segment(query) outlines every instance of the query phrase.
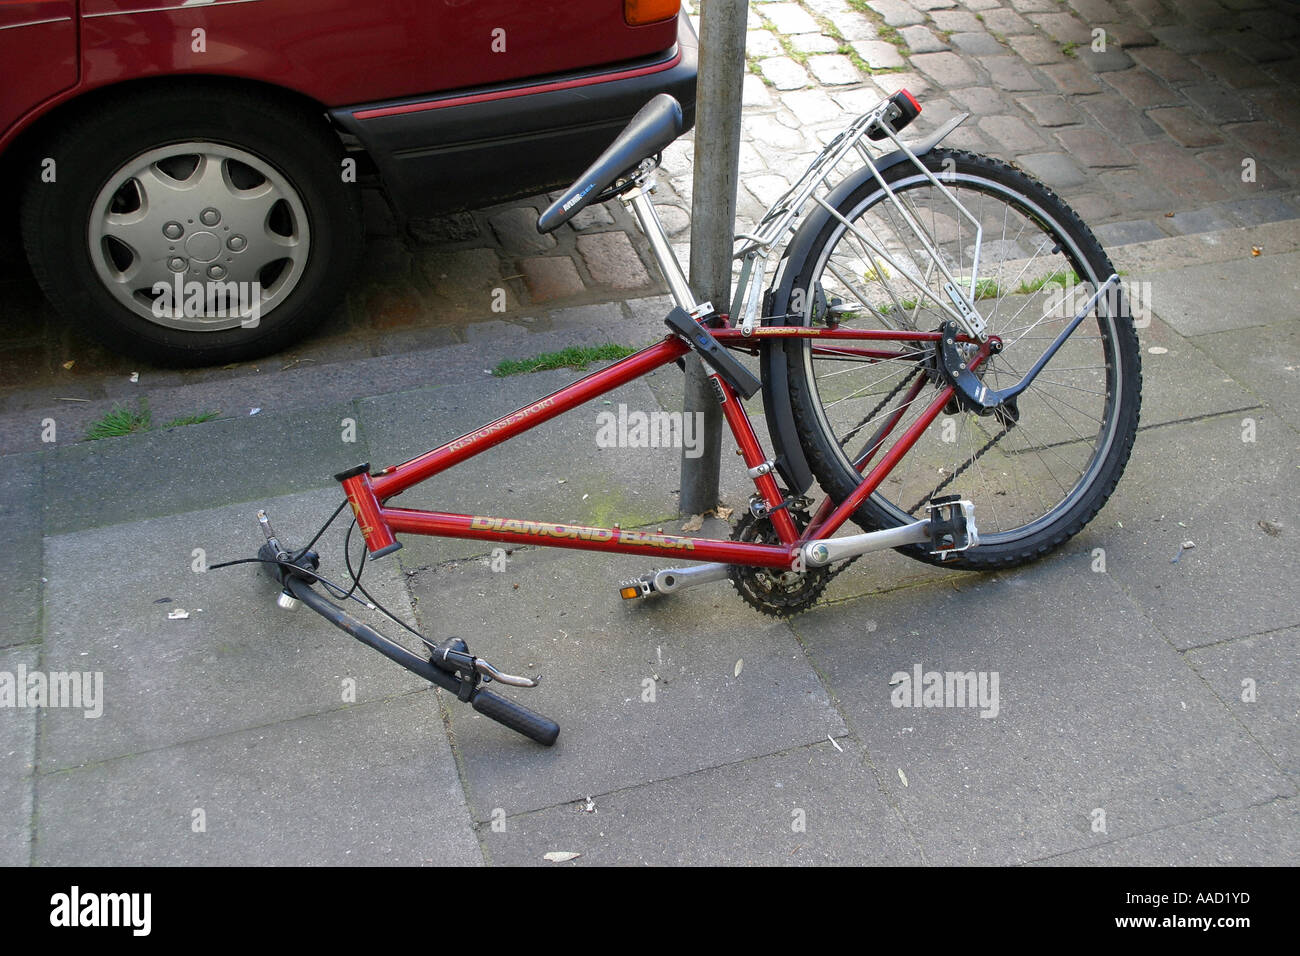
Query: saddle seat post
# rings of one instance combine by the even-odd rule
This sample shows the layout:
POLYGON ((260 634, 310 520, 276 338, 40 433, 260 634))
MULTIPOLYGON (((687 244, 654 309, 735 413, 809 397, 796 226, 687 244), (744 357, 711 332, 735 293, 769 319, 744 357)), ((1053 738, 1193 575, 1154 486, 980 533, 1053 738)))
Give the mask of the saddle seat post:
POLYGON ((649 194, 653 186, 653 180, 646 180, 630 192, 621 197, 625 205, 631 208, 637 219, 641 230, 650 244, 652 253, 664 278, 668 283, 676 305, 693 316, 698 316, 701 304, 691 290, 684 271, 674 252, 649 194))

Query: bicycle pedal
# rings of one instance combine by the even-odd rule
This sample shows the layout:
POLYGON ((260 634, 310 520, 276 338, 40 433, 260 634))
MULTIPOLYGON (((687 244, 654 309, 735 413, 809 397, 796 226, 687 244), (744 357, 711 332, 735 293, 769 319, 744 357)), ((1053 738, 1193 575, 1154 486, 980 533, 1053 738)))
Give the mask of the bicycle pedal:
POLYGON ((648 575, 641 578, 624 581, 619 586, 619 596, 625 600, 634 600, 648 597, 656 592, 652 575, 648 575))
POLYGON ((958 494, 933 499, 928 503, 929 521, 930 554, 939 556, 942 561, 950 555, 977 546, 979 542, 978 533, 974 518, 974 506, 972 502, 964 499, 958 494))

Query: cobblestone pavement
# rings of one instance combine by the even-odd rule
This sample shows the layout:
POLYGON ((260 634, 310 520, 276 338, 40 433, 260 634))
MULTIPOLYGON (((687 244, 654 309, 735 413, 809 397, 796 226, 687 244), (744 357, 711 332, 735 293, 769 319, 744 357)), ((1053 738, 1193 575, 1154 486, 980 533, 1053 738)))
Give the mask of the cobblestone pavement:
MULTIPOLYGON (((921 129, 934 128, 961 111, 972 115, 945 143, 1013 160, 1060 192, 1109 245, 1292 218, 1300 215, 1300 137, 1300 6, 1280 0, 1179 0, 1005 0, 784 0, 751 3, 749 22, 744 195, 738 209, 750 217, 802 168, 824 134, 880 96, 905 87, 922 100, 921 129)), ((686 165, 671 165, 674 186, 681 191, 686 165)))
MULTIPOLYGON (((755 0, 750 4, 738 229, 743 230, 798 175, 829 135, 884 94, 906 86, 924 102, 918 129, 930 130, 961 111, 972 115, 946 142, 1013 160, 1059 190, 1108 245, 1300 217, 1300 5, 1279 0, 1005 0, 755 0)), ((169 385, 469 341, 488 327, 496 334, 552 329, 555 311, 665 292, 647 248, 629 214, 616 202, 586 210, 553 236, 538 236, 532 223, 549 199, 541 198, 415 224, 400 232, 372 196, 364 265, 344 305, 303 346, 258 364, 182 373, 143 369, 144 380, 169 385)), ((0 368, 0 415, 62 398, 103 399, 140 364, 86 340, 45 302, 15 249, 0 252, 0 368)), ((658 208, 684 262, 688 250, 693 134, 666 150, 658 208)), ((614 309, 608 323, 615 340, 621 313, 614 309)), ((505 335, 503 350, 528 350, 505 335)))

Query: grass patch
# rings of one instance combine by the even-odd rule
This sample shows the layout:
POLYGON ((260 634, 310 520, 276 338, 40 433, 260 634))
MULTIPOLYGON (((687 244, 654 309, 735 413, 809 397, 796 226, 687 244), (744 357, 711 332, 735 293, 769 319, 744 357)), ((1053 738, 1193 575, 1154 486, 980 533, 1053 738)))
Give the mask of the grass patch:
POLYGON ((90 425, 82 440, 89 441, 120 436, 205 422, 219 417, 220 413, 215 411, 204 412, 177 418, 155 427, 152 420, 152 414, 146 398, 140 397, 134 409, 118 405, 90 425))
MULTIPOLYGON (((903 299, 899 302, 904 311, 911 311, 917 306, 917 300, 913 299, 903 299)), ((894 307, 892 303, 884 303, 876 309, 883 315, 888 315, 893 311, 894 307)))
POLYGON ((165 429, 182 426, 197 424, 216 419, 220 414, 219 412, 212 411, 186 416, 182 416, 162 424, 157 428, 165 429))
POLYGON ((780 46, 787 57, 791 58, 801 66, 806 68, 809 57, 809 54, 802 52, 796 50, 789 38, 777 33, 776 37, 780 46))
POLYGON ((765 86, 772 87, 775 85, 762 73, 759 65, 759 61, 758 57, 746 56, 747 71, 758 77, 765 86))
POLYGON ((1027 295, 1037 292, 1047 285, 1058 285, 1064 287, 1068 287, 1078 284, 1079 280, 1077 274, 1072 270, 1061 269, 1036 279, 1021 283, 1016 290, 1016 294, 1027 295))
MULTIPOLYGON (((892 44, 904 55, 910 54, 910 49, 900 32, 885 22, 882 16, 868 6, 866 0, 846 0, 851 8, 869 18, 875 27, 878 39, 892 44)), ((909 67, 872 68, 866 65, 851 49, 847 53, 858 68, 869 74, 893 73, 904 72, 909 67)), ((841 48, 842 53, 847 52, 841 48)))
POLYGON ((879 39, 892 44, 899 48, 903 52, 910 52, 906 42, 897 29, 887 24, 880 23, 877 28, 877 32, 879 39))
POLYGON ((1061 52, 1065 55, 1073 58, 1077 56, 1075 52, 1079 46, 1079 42, 1071 41, 1061 45, 1061 52))
POLYGON ((91 423, 84 437, 86 441, 122 436, 149 430, 152 425, 151 414, 146 399, 140 398, 135 409, 116 405, 99 419, 91 423))
POLYGON ((556 352, 544 353, 530 359, 504 360, 493 369, 492 374, 499 377, 565 368, 585 370, 591 362, 619 360, 633 354, 635 350, 626 346, 609 343, 597 346, 570 347, 556 352))

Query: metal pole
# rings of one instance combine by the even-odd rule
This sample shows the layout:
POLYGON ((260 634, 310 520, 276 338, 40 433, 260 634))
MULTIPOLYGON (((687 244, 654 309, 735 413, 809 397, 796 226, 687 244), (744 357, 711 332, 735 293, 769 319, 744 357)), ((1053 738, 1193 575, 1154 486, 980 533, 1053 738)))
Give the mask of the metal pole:
MULTIPOLYGON (((701 3, 699 57, 696 110, 690 264, 690 285, 701 301, 711 301, 718 310, 728 309, 731 297, 731 270, 736 201, 748 0, 705 0, 701 3)), ((690 459, 683 449, 679 509, 682 515, 700 514, 718 505, 722 413, 714 391, 698 358, 693 354, 686 359, 684 413, 703 413, 702 454, 690 459)))

